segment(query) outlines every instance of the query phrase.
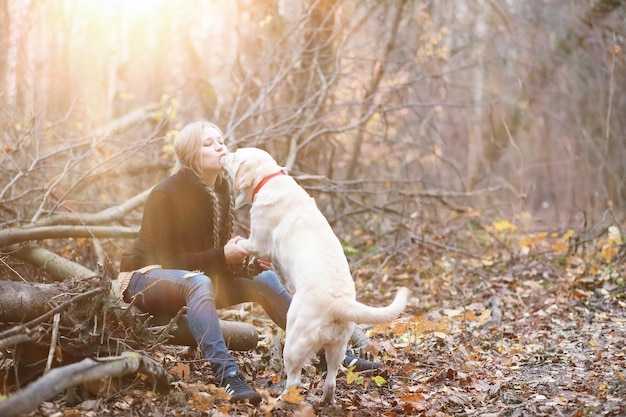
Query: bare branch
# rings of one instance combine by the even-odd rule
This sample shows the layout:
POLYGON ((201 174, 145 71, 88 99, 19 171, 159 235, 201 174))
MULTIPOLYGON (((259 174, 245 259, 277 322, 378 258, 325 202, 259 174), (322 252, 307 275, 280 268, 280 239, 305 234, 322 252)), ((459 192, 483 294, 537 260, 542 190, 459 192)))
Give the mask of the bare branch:
POLYGON ((76 225, 80 224, 85 225, 111 224, 117 222, 122 222, 128 214, 142 207, 152 188, 149 188, 132 198, 117 206, 111 207, 97 213, 68 213, 58 214, 44 218, 34 224, 25 226, 25 228, 37 228, 52 225, 76 225))
POLYGON ((25 246, 13 245, 6 248, 4 252, 24 261, 41 269, 50 274, 55 280, 63 280, 72 275, 78 279, 90 278, 98 275, 97 273, 81 265, 71 261, 57 254, 33 244, 29 244, 25 246))
POLYGON ((71 238, 131 238, 136 235, 137 230, 131 227, 113 226, 106 226, 76 225, 74 226, 52 226, 32 227, 27 229, 19 228, 11 228, 0 231, 0 247, 33 240, 71 238))

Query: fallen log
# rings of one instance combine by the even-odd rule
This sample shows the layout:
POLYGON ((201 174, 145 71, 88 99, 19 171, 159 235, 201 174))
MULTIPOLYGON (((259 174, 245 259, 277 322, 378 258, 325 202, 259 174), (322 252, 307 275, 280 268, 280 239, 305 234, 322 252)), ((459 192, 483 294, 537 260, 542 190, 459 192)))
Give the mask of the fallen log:
MULTIPOLYGON (((33 284, 24 282, 6 281, 0 281, 0 323, 23 323, 37 318, 51 311, 54 306, 49 302, 64 293, 65 289, 61 285, 53 284, 33 284)), ((220 320, 220 327, 227 346, 230 350, 243 351, 254 349, 258 342, 258 333, 253 325, 246 323, 220 320)), ((190 330, 184 314, 174 325, 166 343, 180 345, 195 346, 195 340, 190 330)), ((6 331, 0 333, 0 346, 7 346, 6 338, 10 336, 26 335, 30 329, 22 324, 14 326, 10 332, 6 331)), ((151 332, 156 333, 167 328, 163 321, 154 321, 149 325, 151 332)), ((24 342, 31 341, 31 337, 24 337, 19 341, 24 342)), ((126 304, 120 303, 120 309, 128 308, 126 304)), ((16 340, 11 340, 7 343, 15 343, 16 340)))
POLYGON ((34 284, 22 282, 8 281, 0 281, 0 287, 3 289, 0 292, 0 322, 20 322, 29 321, 43 314, 50 309, 48 304, 50 300, 61 293, 58 285, 52 284, 34 284))

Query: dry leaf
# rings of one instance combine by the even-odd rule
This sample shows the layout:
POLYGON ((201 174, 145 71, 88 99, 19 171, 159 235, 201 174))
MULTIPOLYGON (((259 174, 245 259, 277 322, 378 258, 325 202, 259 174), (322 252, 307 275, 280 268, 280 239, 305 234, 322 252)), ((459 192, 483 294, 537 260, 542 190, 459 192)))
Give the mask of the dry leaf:
POLYGON ((293 387, 288 387, 285 391, 281 396, 281 399, 286 402, 292 404, 297 404, 303 401, 305 399, 304 398, 301 394, 301 390, 299 387, 295 387, 291 386, 293 387))

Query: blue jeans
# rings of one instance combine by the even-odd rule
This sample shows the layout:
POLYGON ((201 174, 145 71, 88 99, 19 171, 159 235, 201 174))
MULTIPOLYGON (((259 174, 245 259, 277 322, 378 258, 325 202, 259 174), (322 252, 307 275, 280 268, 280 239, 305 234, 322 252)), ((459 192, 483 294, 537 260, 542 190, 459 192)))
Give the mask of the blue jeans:
POLYGON ((139 309, 156 316, 165 316, 173 317, 184 306, 188 307, 187 316, 189 327, 203 355, 209 362, 218 381, 226 375, 238 370, 233 357, 229 354, 222 336, 216 309, 226 307, 245 302, 255 302, 260 304, 271 319, 284 330, 286 326, 286 316, 292 298, 273 271, 264 271, 252 279, 244 278, 223 278, 214 280, 201 273, 191 276, 190 272, 185 270, 155 269, 142 274, 136 272, 132 277, 129 285, 124 294, 124 298, 128 303, 135 296, 135 304, 139 309))

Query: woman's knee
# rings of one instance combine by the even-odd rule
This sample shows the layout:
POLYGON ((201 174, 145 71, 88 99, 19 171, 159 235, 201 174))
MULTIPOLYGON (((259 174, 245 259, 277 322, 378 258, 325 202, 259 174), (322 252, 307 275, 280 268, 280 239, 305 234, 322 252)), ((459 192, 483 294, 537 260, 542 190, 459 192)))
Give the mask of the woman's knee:
POLYGON ((274 271, 268 270, 259 274, 253 278, 254 282, 263 286, 269 289, 273 292, 279 293, 283 291, 286 291, 277 274, 274 271))
POLYGON ((213 284, 212 279, 208 276, 202 273, 198 273, 194 275, 187 278, 183 281, 185 287, 189 293, 208 292, 213 293, 213 284))

